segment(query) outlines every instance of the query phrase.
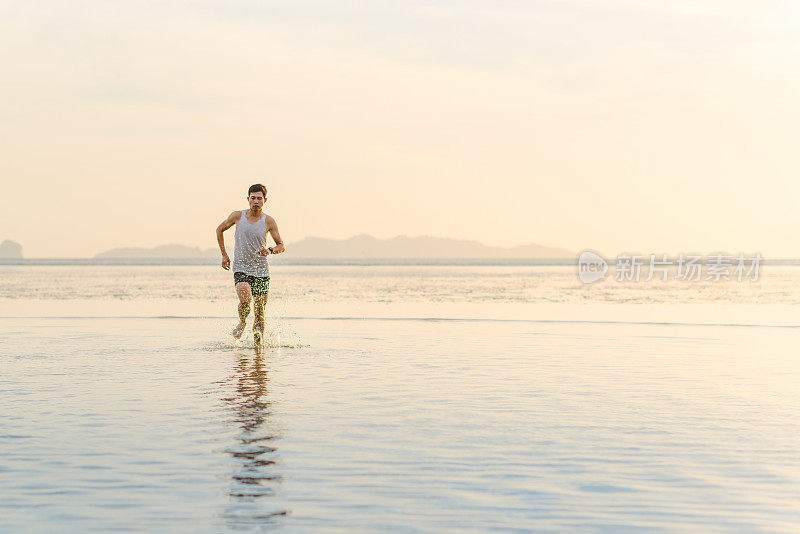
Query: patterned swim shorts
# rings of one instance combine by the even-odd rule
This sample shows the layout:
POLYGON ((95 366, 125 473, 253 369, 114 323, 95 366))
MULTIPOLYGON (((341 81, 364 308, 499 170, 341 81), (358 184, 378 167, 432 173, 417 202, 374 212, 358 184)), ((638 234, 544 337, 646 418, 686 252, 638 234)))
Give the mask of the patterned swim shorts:
POLYGON ((241 282, 245 282, 249 284, 253 295, 267 295, 269 291, 269 285, 270 277, 258 277, 241 272, 234 272, 234 283, 235 285, 241 282))

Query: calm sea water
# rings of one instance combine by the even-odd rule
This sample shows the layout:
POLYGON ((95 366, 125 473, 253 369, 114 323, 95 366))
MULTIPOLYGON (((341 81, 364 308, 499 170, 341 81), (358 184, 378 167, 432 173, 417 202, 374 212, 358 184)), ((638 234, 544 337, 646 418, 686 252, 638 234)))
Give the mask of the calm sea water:
POLYGON ((235 304, 230 273, 209 266, 0 266, 0 532, 88 531, 483 532, 643 531, 794 532, 800 531, 800 377, 797 267, 776 267, 755 283, 580 284, 572 268, 553 266, 286 266, 274 266, 269 309, 269 347, 262 356, 254 355, 249 338, 237 343, 225 334, 232 326, 235 304))

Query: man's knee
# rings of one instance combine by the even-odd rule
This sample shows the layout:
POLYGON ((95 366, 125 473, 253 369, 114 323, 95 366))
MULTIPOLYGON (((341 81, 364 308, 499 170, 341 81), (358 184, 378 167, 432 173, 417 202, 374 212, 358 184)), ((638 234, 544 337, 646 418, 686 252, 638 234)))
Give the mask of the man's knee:
POLYGON ((241 304, 249 304, 252 299, 252 294, 250 286, 247 282, 241 282, 236 284, 236 288, 241 304))

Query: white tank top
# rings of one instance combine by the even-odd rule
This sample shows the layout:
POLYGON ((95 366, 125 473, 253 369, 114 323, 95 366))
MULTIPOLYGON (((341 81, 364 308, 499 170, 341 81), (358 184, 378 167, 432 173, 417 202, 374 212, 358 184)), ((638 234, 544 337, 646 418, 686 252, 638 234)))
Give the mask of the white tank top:
POLYGON ((236 226, 235 237, 234 259, 232 270, 259 277, 269 277, 269 268, 267 256, 262 256, 256 253, 266 246, 267 241, 266 220, 263 212, 258 220, 252 223, 247 220, 247 210, 243 210, 236 226))

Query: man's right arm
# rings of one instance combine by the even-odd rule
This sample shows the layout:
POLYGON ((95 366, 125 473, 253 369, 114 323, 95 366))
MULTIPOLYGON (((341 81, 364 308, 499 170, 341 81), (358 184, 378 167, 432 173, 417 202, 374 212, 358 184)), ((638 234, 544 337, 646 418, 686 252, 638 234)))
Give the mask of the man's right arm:
POLYGON ((230 228, 237 222, 240 212, 234 211, 217 227, 216 234, 218 243, 222 256, 222 262, 221 264, 224 269, 229 270, 230 268, 230 261, 225 248, 223 232, 230 228))

